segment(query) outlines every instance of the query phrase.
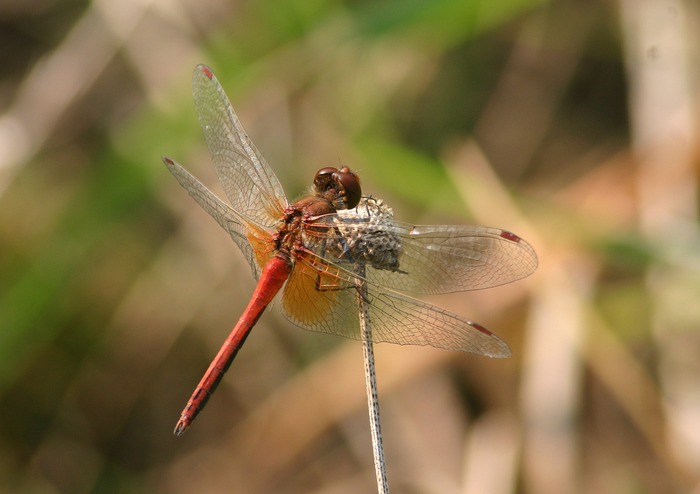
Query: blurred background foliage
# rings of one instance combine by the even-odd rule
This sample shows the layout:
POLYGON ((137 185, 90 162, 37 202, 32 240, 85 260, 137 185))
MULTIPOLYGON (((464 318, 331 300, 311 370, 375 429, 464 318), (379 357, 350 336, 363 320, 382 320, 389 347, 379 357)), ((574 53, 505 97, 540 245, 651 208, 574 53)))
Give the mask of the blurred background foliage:
POLYGON ((378 345, 377 358, 390 485, 395 492, 436 493, 700 492, 700 236, 698 230, 698 5, 690 0, 520 0, 288 1, 162 0, 144 1, 6 0, 0 4, 0 338, 0 486, 2 492, 130 492, 351 493, 375 491, 359 343, 294 329, 274 308, 265 314, 206 410, 183 439, 171 433, 180 410, 250 296, 254 281, 233 244, 176 184, 159 159, 169 154, 219 192, 192 105, 189 80, 196 63, 212 65, 251 137, 276 172, 291 198, 302 194, 317 168, 342 163, 360 171, 365 192, 386 199, 401 220, 418 223, 475 223, 514 230, 533 243, 540 257, 540 270, 530 279, 493 290, 435 297, 434 302, 487 325, 512 345, 515 357, 505 361, 431 349, 378 345))

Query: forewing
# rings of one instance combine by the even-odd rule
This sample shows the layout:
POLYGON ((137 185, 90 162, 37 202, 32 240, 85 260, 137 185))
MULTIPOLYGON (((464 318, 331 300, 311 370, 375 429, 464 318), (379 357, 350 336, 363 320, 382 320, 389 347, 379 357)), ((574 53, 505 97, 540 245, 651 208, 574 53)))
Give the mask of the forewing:
POLYGON ((256 225, 240 215, 228 205, 222 201, 205 186, 179 164, 169 158, 163 158, 164 163, 181 185, 209 215, 213 217, 230 236, 242 251, 251 269, 256 280, 260 277, 261 269, 273 254, 272 230, 260 225, 256 225))
POLYGON ((367 278, 375 284, 402 291, 414 293, 432 294, 483 289, 506 284, 526 277, 533 273, 537 266, 537 257, 533 248, 523 239, 509 232, 500 229, 469 226, 437 225, 414 226, 393 222, 385 226, 381 231, 387 235, 395 235, 400 243, 397 270, 375 269, 368 268, 367 278))
POLYGON ((394 221, 392 210, 377 199, 365 198, 356 210, 343 211, 318 219, 306 231, 305 244, 321 257, 326 257, 332 262, 349 265, 362 260, 366 265, 366 277, 372 284, 404 292, 423 294, 433 294, 489 288, 519 280, 534 272, 537 266, 536 252, 525 240, 510 232, 494 228, 443 225, 416 226, 394 221))
POLYGON ((193 78, 193 91, 195 104, 201 126, 220 181, 233 209, 242 215, 264 226, 273 226, 288 205, 282 187, 274 173, 246 134, 223 89, 209 67, 201 64, 195 68, 193 78))

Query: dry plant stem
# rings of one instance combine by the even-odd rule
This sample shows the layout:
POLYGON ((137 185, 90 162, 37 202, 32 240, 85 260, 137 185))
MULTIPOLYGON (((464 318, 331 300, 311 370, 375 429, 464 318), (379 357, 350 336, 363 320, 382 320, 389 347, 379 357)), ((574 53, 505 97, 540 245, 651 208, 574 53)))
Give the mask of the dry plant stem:
POLYGON ((697 157, 699 124, 697 117, 697 92, 692 83, 696 70, 691 61, 699 39, 691 17, 697 11, 696 2, 681 0, 658 2, 651 0, 619 0, 629 83, 631 136, 639 168, 637 175, 638 209, 640 229, 648 245, 654 246, 658 261, 650 264, 647 281, 651 325, 658 354, 658 379, 666 424, 663 441, 676 460, 671 463, 683 471, 683 478, 689 480, 684 491, 697 482, 697 473, 700 469, 700 438, 697 432, 697 421, 689 418, 698 416, 697 397, 700 393, 697 374, 699 368, 696 356, 700 348, 688 330, 698 320, 691 309, 697 301, 690 267, 695 263, 698 216, 697 157))
POLYGON ((363 263, 357 263, 355 269, 358 279, 356 287, 359 311, 359 319, 362 338, 366 386, 370 426, 375 470, 379 494, 385 494, 389 493, 381 431, 380 417, 377 386, 372 338, 372 331, 367 290, 365 283, 365 268, 363 263))

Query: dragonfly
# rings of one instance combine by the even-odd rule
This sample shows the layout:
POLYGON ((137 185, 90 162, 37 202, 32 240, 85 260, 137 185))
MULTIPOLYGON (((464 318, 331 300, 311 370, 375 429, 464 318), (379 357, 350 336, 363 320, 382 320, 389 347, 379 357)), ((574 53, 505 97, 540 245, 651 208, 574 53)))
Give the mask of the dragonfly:
POLYGON ((358 175, 348 168, 323 167, 316 173, 310 193, 290 204, 277 177, 245 132, 224 91, 211 69, 203 64, 194 69, 193 90, 195 106, 210 154, 228 202, 219 198, 174 160, 165 156, 162 161, 190 196, 228 232, 243 254, 257 282, 249 304, 200 381, 181 414, 173 433, 179 436, 192 424, 211 396, 262 313, 281 289, 281 310, 287 319, 305 329, 361 340, 357 293, 372 323, 372 342, 386 342, 404 345, 423 345, 496 357, 511 356, 509 345, 483 326, 410 295, 445 293, 489 288, 519 280, 531 274, 537 267, 537 254, 525 240, 510 231, 473 226, 415 225, 393 220, 393 210, 378 198, 363 196, 358 175))

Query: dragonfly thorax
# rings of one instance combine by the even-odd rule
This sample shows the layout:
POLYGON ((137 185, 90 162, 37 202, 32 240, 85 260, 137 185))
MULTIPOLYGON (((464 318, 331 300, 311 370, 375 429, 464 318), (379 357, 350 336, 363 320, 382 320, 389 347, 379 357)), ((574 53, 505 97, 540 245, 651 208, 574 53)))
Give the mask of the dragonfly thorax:
POLYGON ((338 243, 338 249, 342 249, 345 257, 355 262, 364 262, 376 269, 403 272, 400 268, 400 260, 403 250, 400 237, 393 232, 391 226, 393 219, 393 210, 382 201, 371 197, 363 197, 355 209, 344 211, 339 211, 335 219, 334 225, 341 236, 342 241, 338 243))

